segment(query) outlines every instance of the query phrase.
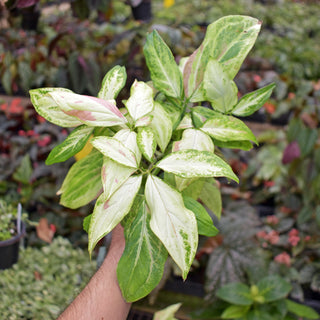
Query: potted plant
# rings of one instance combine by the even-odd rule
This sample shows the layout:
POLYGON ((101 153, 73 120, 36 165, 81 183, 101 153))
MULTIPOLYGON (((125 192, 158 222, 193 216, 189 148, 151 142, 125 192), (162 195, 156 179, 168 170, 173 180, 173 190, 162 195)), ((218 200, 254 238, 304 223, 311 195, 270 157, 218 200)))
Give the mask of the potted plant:
POLYGON ((5 269, 9 268, 18 261, 20 240, 25 234, 25 225, 22 220, 21 210, 21 206, 18 206, 18 210, 3 200, 0 200, 0 254, 1 258, 0 263, 0 269, 5 269))
MULTIPOLYGON (((59 191, 62 205, 72 208, 78 208, 96 199, 94 210, 83 222, 89 238, 88 248, 91 255, 99 241, 120 222, 124 227, 126 247, 118 265, 117 276, 124 298, 128 301, 137 301, 154 289, 161 279, 168 253, 180 269, 183 279, 187 276, 198 247, 198 234, 211 236, 217 233, 210 216, 200 202, 217 186, 215 178, 222 177, 239 181, 230 166, 217 153, 221 155, 219 148, 232 148, 248 150, 256 140, 249 128, 236 117, 249 115, 259 109, 271 95, 274 85, 269 85, 244 96, 238 101, 238 88, 233 80, 246 56, 254 44, 262 23, 250 16, 226 16, 209 25, 203 42, 191 56, 183 58, 177 64, 171 51, 155 29, 148 35, 144 47, 144 54, 152 81, 148 83, 136 80, 132 85, 128 99, 123 101, 124 107, 119 109, 115 100, 126 83, 126 69, 117 65, 106 74, 97 98, 77 94, 65 88, 43 88, 30 91, 31 100, 38 113, 49 121, 63 127, 75 127, 66 140, 52 150, 45 163, 50 164, 64 161, 76 154, 90 141, 93 151, 71 167, 59 191)), ((217 210, 214 215, 221 216, 217 210)))

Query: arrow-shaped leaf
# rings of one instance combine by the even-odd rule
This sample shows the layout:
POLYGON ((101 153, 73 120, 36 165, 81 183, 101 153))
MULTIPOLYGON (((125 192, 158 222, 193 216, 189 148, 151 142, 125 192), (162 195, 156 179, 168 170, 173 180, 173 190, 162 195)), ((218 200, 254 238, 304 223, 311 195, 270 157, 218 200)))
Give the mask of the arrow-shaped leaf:
POLYGON ((142 176, 133 176, 128 178, 114 194, 107 200, 103 193, 97 200, 95 206, 94 211, 91 218, 89 230, 89 238, 88 249, 90 254, 91 254, 97 242, 112 230, 128 213, 139 190, 141 184, 142 176))
POLYGON ((124 228, 125 234, 126 246, 117 268, 117 274, 120 288, 126 301, 131 302, 141 299, 151 292, 162 278, 164 267, 167 257, 167 251, 161 242, 152 231, 150 227, 150 215, 147 211, 145 202, 142 198, 137 197, 135 202, 129 214, 134 219, 126 223, 124 228))
POLYGON ((122 67, 117 65, 110 70, 108 72, 103 79, 101 88, 98 94, 98 97, 105 100, 111 100, 116 98, 121 90, 125 85, 127 77, 125 67, 122 67))
POLYGON ((181 269, 184 279, 186 278, 195 255, 197 248, 198 240, 197 223, 193 212, 185 208, 181 194, 159 178, 151 175, 147 179, 145 191, 146 200, 151 213, 151 217, 150 226, 152 230, 162 242, 173 259, 181 269))
POLYGON ((89 127, 85 125, 81 125, 73 130, 70 134, 65 141, 60 144, 53 149, 46 160, 46 165, 50 165, 56 163, 65 161, 76 154, 83 149, 93 131, 94 127, 89 127))
POLYGON ((151 78, 156 89, 163 92, 167 95, 173 97, 179 98, 182 94, 182 76, 178 66, 175 61, 172 53, 169 48, 162 39, 156 30, 155 30, 147 36, 146 44, 143 49, 146 60, 147 65, 150 72, 151 78))
POLYGON ((228 178, 232 179, 238 182, 238 178, 233 172, 230 166, 220 158, 211 152, 194 150, 185 150, 176 152, 170 154, 158 162, 156 166, 168 172, 173 173, 179 176, 184 178, 203 177, 219 177, 224 176, 228 178))

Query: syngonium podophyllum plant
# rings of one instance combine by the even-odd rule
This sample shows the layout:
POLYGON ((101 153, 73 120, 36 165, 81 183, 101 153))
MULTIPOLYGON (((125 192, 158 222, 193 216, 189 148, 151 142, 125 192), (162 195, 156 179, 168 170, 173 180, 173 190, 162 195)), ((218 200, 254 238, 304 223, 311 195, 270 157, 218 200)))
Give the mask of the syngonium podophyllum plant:
POLYGON ((80 207, 97 198, 93 213, 85 219, 84 226, 88 233, 88 249, 91 254, 98 241, 120 223, 124 226, 126 246, 117 268, 118 281, 126 301, 135 301, 147 295, 159 282, 162 276, 168 253, 182 271, 182 278, 186 278, 195 255, 198 243, 198 234, 214 236, 217 232, 207 211, 198 200, 216 185, 215 177, 224 177, 238 181, 230 166, 221 158, 215 154, 215 147, 250 149, 256 140, 252 132, 237 116, 247 116, 259 109, 269 97, 273 88, 272 84, 244 96, 238 101, 238 88, 233 80, 246 56, 254 44, 261 25, 258 20, 245 16, 227 16, 209 25, 203 43, 191 56, 184 58, 177 64, 171 51, 155 30, 148 35, 143 49, 152 82, 135 81, 132 85, 129 98, 124 102, 125 108, 118 110, 115 100, 127 81, 125 67, 116 66, 106 74, 97 98, 76 94, 69 90, 60 88, 43 88, 30 91, 32 102, 38 113, 49 121, 63 127, 75 127, 66 140, 52 150, 47 160, 47 165, 64 161, 81 150, 90 138, 94 150, 71 167, 59 191, 62 205, 72 208, 80 207), (202 102, 209 102, 205 108, 202 102))

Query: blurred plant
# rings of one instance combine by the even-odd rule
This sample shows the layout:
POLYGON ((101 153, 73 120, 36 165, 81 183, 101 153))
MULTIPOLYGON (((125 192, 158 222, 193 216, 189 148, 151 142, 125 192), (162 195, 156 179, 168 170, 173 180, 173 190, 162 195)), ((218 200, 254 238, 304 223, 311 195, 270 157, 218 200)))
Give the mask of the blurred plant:
POLYGON ((30 247, 20 251, 20 258, 18 263, 14 265, 11 269, 5 270, 0 273, 0 289, 2 293, 0 297, 0 313, 3 319, 20 320, 34 319, 32 320, 56 319, 63 309, 69 304, 85 285, 96 270, 95 262, 89 260, 87 252, 80 249, 74 249, 68 240, 59 237, 55 239, 51 245, 44 246, 40 249, 30 247))

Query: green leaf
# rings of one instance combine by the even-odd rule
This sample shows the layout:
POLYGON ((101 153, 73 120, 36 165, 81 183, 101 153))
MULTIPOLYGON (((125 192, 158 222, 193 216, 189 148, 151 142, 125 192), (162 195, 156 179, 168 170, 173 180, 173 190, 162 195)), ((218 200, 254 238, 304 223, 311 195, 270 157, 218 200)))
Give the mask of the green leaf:
POLYGON ((198 231, 199 234, 202 235, 208 236, 208 237, 217 235, 219 231, 218 230, 213 224, 212 218, 210 216, 202 205, 197 201, 190 197, 184 196, 183 195, 183 199, 185 207, 190 210, 194 213, 197 221, 198 231))
POLYGON ((154 109, 153 93, 152 88, 147 85, 146 83, 135 80, 131 87, 129 99, 125 103, 127 109, 134 121, 136 121, 150 113, 154 109))
POLYGON ((194 124, 196 128, 200 128, 207 120, 216 117, 217 115, 221 115, 221 114, 208 108, 200 106, 196 106, 198 107, 193 107, 191 111, 193 124, 194 124))
POLYGON ((73 130, 70 134, 66 139, 66 140, 52 149, 46 161, 46 165, 50 165, 56 163, 65 161, 76 154, 83 149, 90 137, 93 131, 94 127, 89 127, 85 125, 81 125, 73 130))
POLYGON ((231 116, 221 115, 216 115, 215 117, 210 119, 206 121, 200 129, 214 138, 225 142, 232 141, 237 141, 250 140, 256 143, 256 138, 250 129, 240 120, 236 118, 231 116))
POLYGON ((313 309, 312 308, 305 305, 300 304, 288 299, 286 299, 286 305, 288 309, 289 312, 291 312, 300 317, 303 317, 309 319, 319 319, 320 317, 320 315, 313 309))
POLYGON ((247 313, 250 307, 250 306, 232 305, 225 309, 221 316, 222 319, 232 319, 244 317, 247 313))
POLYGON ((63 112, 67 115, 72 116, 78 118, 81 122, 90 126, 115 126, 117 125, 124 126, 127 122, 126 118, 125 118, 116 106, 114 101, 110 100, 106 100, 89 96, 82 95, 76 94, 72 92, 66 91, 52 91, 48 93, 63 112))
POLYGON ((102 189, 101 178, 101 169, 103 158, 101 154, 94 149, 90 154, 75 163, 70 169, 58 193, 58 194, 62 194, 60 203, 65 206, 74 209, 83 206, 87 204, 98 196, 102 189))
POLYGON ((230 15, 219 19, 208 26, 206 34, 203 43, 204 48, 208 46, 211 53, 210 56, 219 61, 225 71, 230 79, 233 79, 239 70, 248 53, 253 46, 255 42, 261 27, 261 22, 254 18, 248 16, 230 15))
POLYGON ((147 127, 142 127, 144 128, 139 128, 137 136, 137 142, 140 150, 143 155, 147 160, 151 162, 153 161, 153 157, 156 149, 157 144, 156 142, 155 135, 151 128, 147 127))
POLYGON ((49 94, 53 92, 58 92, 63 93, 67 92, 71 93, 72 91, 62 88, 42 88, 38 89, 34 89, 29 91, 31 101, 36 110, 39 115, 43 117, 50 122, 63 127, 75 127, 83 123, 78 119, 73 116, 69 115, 62 111, 60 107, 56 102, 49 94))
POLYGON ((125 85, 127 77, 125 67, 122 67, 117 65, 107 72, 107 73, 103 79, 101 88, 98 94, 98 98, 104 99, 105 100, 109 100, 116 99, 116 98, 121 90, 125 85))
POLYGON ((105 194, 101 194, 97 200, 95 206, 91 219, 88 237, 89 240, 88 247, 90 255, 98 241, 111 231, 115 226, 121 222, 125 215, 127 215, 140 188, 142 176, 131 176, 115 191, 109 199, 105 198, 105 194))
POLYGON ((271 275, 273 276, 268 276, 260 280, 257 284, 257 285, 260 295, 264 296, 265 302, 270 302, 285 298, 289 293, 292 289, 291 285, 285 280, 282 278, 276 275, 271 275))
POLYGON ((238 89, 234 81, 230 79, 217 60, 210 59, 207 64, 204 76, 203 84, 203 88, 205 93, 205 97, 207 101, 211 102, 213 109, 223 113, 227 113, 233 109, 236 104, 238 100, 237 95, 238 89))
POLYGON ((92 139, 91 142, 94 147, 98 150, 105 156, 125 166, 133 168, 138 168, 137 160, 133 152, 128 148, 121 142, 114 137, 99 136, 92 139))
POLYGON ((239 149, 247 151, 252 149, 253 145, 252 145, 251 141, 246 140, 240 141, 221 141, 214 139, 214 143, 217 147, 224 148, 239 149))
POLYGON ((230 283, 218 289, 217 293, 216 294, 219 298, 232 304, 234 304, 244 306, 249 306, 253 304, 253 301, 251 297, 250 289, 245 284, 238 282, 233 282, 235 283, 230 283))
POLYGON ((274 88, 275 88, 275 84, 273 83, 257 90, 244 95, 232 111, 232 114, 236 116, 241 116, 243 117, 248 116, 252 114, 262 107, 264 104, 270 97, 274 88))
POLYGON ((160 311, 157 311, 154 315, 153 320, 176 320, 176 318, 174 318, 174 314, 177 312, 181 305, 181 303, 177 303, 177 304, 172 305, 160 311))
POLYGON ((89 228, 92 215, 93 214, 90 214, 84 218, 83 223, 83 227, 84 231, 88 232, 87 233, 89 232, 89 228))
POLYGON ((104 193, 106 198, 110 198, 113 193, 137 170, 134 168, 128 167, 116 162, 109 158, 104 157, 101 174, 102 182, 104 193))
POLYGON ((145 201, 137 197, 135 202, 129 214, 133 216, 133 220, 125 224, 125 237, 126 245, 122 256, 118 264, 117 271, 118 280, 123 296, 127 302, 131 302, 136 301, 144 297, 152 291, 160 281, 162 277, 167 256, 167 251, 160 241, 155 235, 150 228, 150 215, 147 211, 145 201))
POLYGON ((165 171, 173 173, 183 178, 204 177, 219 177, 224 176, 228 178, 232 179, 238 182, 238 178, 233 172, 230 166, 220 158, 211 152, 194 150, 184 150, 176 152, 170 154, 164 158, 156 164, 157 167, 162 169, 165 171))
POLYGON ((31 162, 30 158, 28 154, 26 154, 21 160, 21 161, 18 167, 13 174, 13 177, 16 181, 21 182, 25 184, 29 184, 32 174, 33 171, 31 162))
POLYGON ((150 127, 152 129, 156 136, 156 140, 162 152, 164 152, 171 138, 172 134, 172 123, 170 117, 159 102, 155 102, 154 107, 154 109, 151 114, 153 117, 150 127))
POLYGON ((180 98, 183 92, 182 87, 182 78, 181 73, 174 59, 174 57, 169 48, 162 39, 156 30, 155 30, 147 36, 146 43, 143 49, 146 60, 147 65, 155 88, 160 91, 171 97, 180 98))
POLYGON ((205 206, 214 213, 217 218, 220 219, 221 215, 222 207, 222 202, 220 189, 218 184, 216 180, 212 178, 213 179, 207 179, 203 182, 203 186, 200 193, 198 197, 205 206))
POLYGON ((162 242, 168 251, 172 258, 181 269, 183 278, 186 278, 194 258, 197 249, 198 241, 197 223, 193 212, 187 209, 184 205, 181 194, 159 178, 155 176, 149 175, 146 182, 145 193, 147 203, 151 213, 151 217, 150 226, 152 230, 162 242))
MULTIPOLYGON (((191 197, 196 200, 198 199, 201 193, 202 189, 204 185, 205 180, 201 178, 199 179, 193 180, 191 184, 186 187, 182 192, 183 196, 186 196, 191 197)), ((166 172, 165 173, 166 175, 166 172)))

